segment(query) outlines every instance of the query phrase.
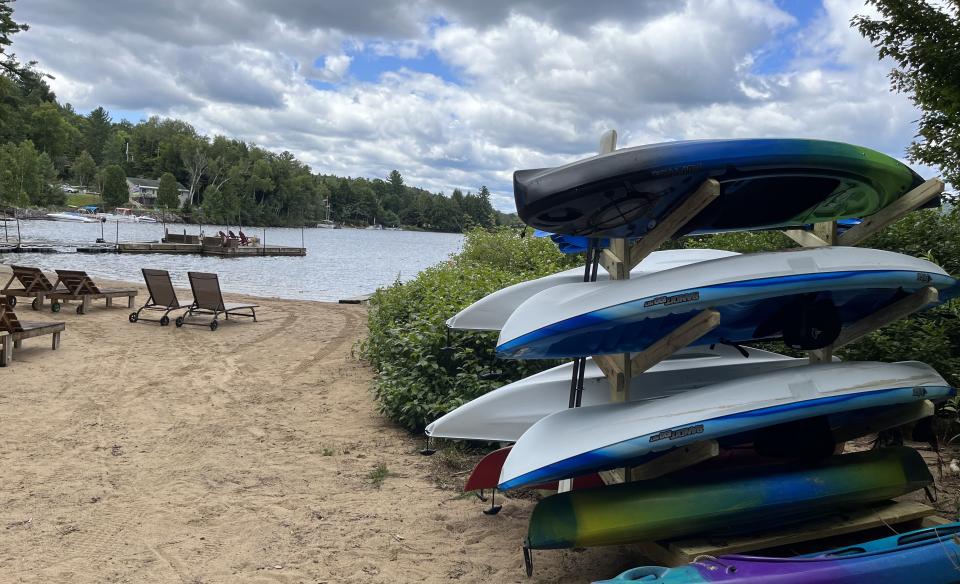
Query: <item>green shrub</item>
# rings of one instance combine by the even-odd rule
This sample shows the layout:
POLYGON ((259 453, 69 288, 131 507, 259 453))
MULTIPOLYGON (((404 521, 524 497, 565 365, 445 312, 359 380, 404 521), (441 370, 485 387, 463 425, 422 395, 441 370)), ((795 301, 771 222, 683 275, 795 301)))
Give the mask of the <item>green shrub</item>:
POLYGON ((507 230, 490 232, 477 230, 467 234, 463 251, 444 263, 425 270, 409 283, 398 283, 377 291, 372 298, 369 319, 369 336, 362 346, 362 353, 378 372, 374 390, 381 413, 411 430, 420 430, 428 423, 464 403, 505 384, 555 365, 553 361, 516 361, 495 359, 496 333, 449 331, 444 322, 462 309, 490 293, 512 284, 553 273, 576 265, 583 258, 562 255, 549 239, 519 238, 516 232, 507 230))

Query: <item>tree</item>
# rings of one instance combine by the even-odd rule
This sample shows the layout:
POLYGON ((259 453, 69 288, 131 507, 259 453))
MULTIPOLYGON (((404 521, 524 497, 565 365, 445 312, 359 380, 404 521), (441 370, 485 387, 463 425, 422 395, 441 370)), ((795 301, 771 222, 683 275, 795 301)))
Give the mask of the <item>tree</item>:
POLYGON ((176 208, 179 203, 179 194, 177 181, 174 175, 168 172, 163 174, 160 179, 156 204, 162 209, 169 209, 176 208))
POLYGON ((70 146, 70 136, 77 131, 65 121, 55 103, 44 102, 34 109, 30 121, 30 137, 39 151, 45 152, 53 159, 65 153, 70 146))
POLYGON ((42 181, 38 166, 38 154, 32 142, 28 140, 16 145, 9 143, 0 146, 0 199, 5 200, 17 205, 25 205, 37 202, 41 196, 42 181))
POLYGON ((84 187, 90 183, 88 181, 92 180, 97 170, 96 163, 90 154, 84 149, 76 158, 71 169, 72 175, 80 187, 84 187))
POLYGON ((35 63, 31 62, 24 66, 19 63, 13 53, 9 53, 7 48, 12 42, 10 37, 19 32, 30 30, 28 25, 15 22, 12 17, 13 11, 12 3, 16 0, 0 0, 0 68, 15 78, 25 78, 33 73, 32 68, 35 63))
POLYGON ((897 65, 889 74, 893 90, 906 94, 921 111, 918 128, 917 138, 908 149, 908 156, 912 161, 940 167, 946 180, 955 185, 960 184, 960 68, 956 65, 960 59, 960 3, 956 0, 939 3, 922 0, 867 0, 868 4, 875 6, 881 15, 876 19, 861 14, 853 18, 852 25, 878 49, 880 58, 891 57, 897 65))
POLYGON ((116 207, 126 204, 129 200, 129 193, 124 172, 120 165, 108 165, 104 170, 102 193, 101 197, 108 206, 116 207))
POLYGON ((208 166, 207 153, 207 144, 205 140, 196 140, 192 146, 181 154, 189 179, 188 187, 189 193, 189 201, 192 203, 198 202, 194 199, 199 195, 199 189, 200 183, 208 166))
POLYGON ((390 173, 388 177, 388 181, 390 185, 390 192, 396 196, 402 195, 404 188, 404 181, 402 175, 398 170, 394 169, 390 173))
POLYGON ((86 118, 86 129, 84 133, 85 148, 93 157, 99 166, 103 162, 104 151, 112 133, 112 121, 107 111, 102 107, 96 107, 86 118))

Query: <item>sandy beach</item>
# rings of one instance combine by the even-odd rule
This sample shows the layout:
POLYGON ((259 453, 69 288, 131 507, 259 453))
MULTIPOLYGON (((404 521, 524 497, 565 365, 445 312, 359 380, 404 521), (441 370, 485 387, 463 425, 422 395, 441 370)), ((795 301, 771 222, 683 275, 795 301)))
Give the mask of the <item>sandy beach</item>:
MULTIPOLYGON (((639 561, 620 548, 537 553, 535 578, 525 578, 520 547, 532 501, 511 498, 497 517, 480 513, 486 504, 457 492, 457 474, 445 466, 443 456, 423 457, 417 452, 425 443, 379 416, 369 390, 373 372, 354 356, 354 345, 365 333, 366 307, 231 296, 227 299, 259 302, 258 323, 244 319, 223 323, 219 330, 128 323, 126 307, 105 308, 102 300, 84 317, 68 307, 58 314, 17 306, 22 320, 66 321, 60 350, 51 352, 48 338, 26 340, 11 366, 0 372, 0 582, 314 583, 327 582, 582 582, 613 575, 639 561), (389 473, 378 488, 371 476, 381 463, 389 473)), ((5 283, 10 270, 0 265, 0 277, 5 283)), ((139 303, 147 298, 141 283, 139 303)))

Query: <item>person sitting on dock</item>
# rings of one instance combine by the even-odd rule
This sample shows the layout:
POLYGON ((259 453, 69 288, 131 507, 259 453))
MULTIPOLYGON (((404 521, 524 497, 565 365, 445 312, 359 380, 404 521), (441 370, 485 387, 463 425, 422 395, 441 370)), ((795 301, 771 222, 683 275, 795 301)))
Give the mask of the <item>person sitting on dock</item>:
POLYGON ((243 233, 242 229, 240 229, 238 235, 240 241, 240 245, 243 246, 249 245, 250 242, 246 235, 243 233))

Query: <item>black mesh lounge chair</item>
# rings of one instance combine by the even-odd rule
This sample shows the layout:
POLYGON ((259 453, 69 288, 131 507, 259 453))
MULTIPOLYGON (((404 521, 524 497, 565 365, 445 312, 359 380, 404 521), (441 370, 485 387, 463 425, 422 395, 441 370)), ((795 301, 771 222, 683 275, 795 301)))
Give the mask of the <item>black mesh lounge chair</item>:
POLYGON ((135 323, 139 321, 158 322, 162 326, 166 326, 170 323, 169 314, 175 310, 188 310, 192 304, 192 300, 180 303, 175 291, 168 271, 143 268, 142 271, 149 294, 147 302, 135 312, 129 315, 130 322, 135 323), (141 315, 145 310, 164 312, 159 319, 148 318, 141 315))
POLYGON ((60 334, 65 328, 65 322, 28 322, 20 321, 9 302, 9 298, 0 297, 0 332, 7 333, 0 336, 0 366, 5 366, 13 359, 13 350, 21 347, 23 340, 46 335, 52 335, 52 350, 58 350, 60 343, 60 334))
POLYGON ((18 297, 33 297, 32 308, 37 311, 42 307, 45 297, 54 291, 54 286, 39 268, 11 265, 12 273, 11 277, 0 293, 8 298, 8 305, 12 308, 16 306, 18 297), (22 288, 10 288, 14 281, 19 281, 22 288))
POLYGON ((186 314, 176 319, 176 326, 180 327, 186 324, 201 326, 208 326, 215 331, 218 327, 218 319, 221 314, 228 320, 230 315, 237 316, 251 317, 256 322, 255 308, 259 305, 251 304, 228 303, 224 302, 216 273, 187 272, 190 282, 194 297, 194 301, 186 314), (187 319, 196 314, 206 314, 213 315, 213 319, 208 322, 187 322, 187 319))

